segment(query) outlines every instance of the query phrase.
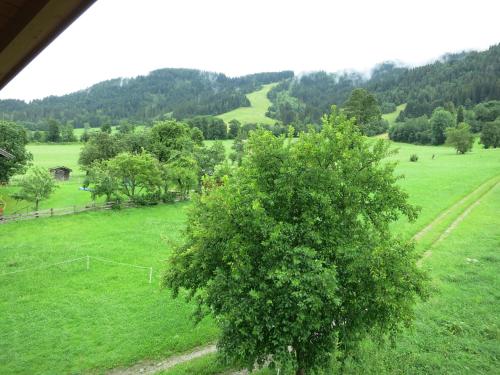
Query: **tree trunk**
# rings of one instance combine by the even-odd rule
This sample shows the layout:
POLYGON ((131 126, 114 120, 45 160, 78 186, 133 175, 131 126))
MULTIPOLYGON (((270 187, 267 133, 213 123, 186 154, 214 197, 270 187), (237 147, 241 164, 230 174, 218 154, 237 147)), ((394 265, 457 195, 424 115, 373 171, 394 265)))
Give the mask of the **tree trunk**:
POLYGON ((303 351, 297 349, 298 345, 295 345, 296 356, 297 362, 297 366, 296 375, 306 375, 306 369, 304 365, 303 355, 303 351))
POLYGON ((38 211, 39 205, 39 200, 36 200, 35 203, 35 211, 38 211))

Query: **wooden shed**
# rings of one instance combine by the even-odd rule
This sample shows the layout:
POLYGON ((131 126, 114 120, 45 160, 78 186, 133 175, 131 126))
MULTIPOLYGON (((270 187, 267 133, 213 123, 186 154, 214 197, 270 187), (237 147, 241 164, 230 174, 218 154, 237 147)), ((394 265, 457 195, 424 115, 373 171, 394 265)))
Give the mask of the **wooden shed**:
POLYGON ((68 180, 72 171, 70 168, 63 166, 57 166, 59 167, 50 168, 50 171, 54 178, 58 180, 68 180))

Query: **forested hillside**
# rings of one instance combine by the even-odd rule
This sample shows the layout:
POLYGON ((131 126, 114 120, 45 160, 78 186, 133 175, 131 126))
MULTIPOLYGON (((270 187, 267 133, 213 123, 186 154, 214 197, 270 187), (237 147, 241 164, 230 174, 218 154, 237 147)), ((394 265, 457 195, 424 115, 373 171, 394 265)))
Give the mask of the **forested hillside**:
POLYGON ((64 123, 71 122, 75 128, 83 127, 86 122, 93 128, 106 123, 116 123, 123 118, 132 121, 143 122, 164 117, 173 117, 179 119, 200 115, 216 115, 250 104, 245 95, 257 89, 262 85, 293 77, 293 72, 260 73, 236 78, 230 78, 223 74, 187 69, 163 69, 154 71, 147 75, 129 79, 119 78, 98 83, 85 90, 59 97, 53 96, 27 103, 19 100, 0 100, 0 114, 11 120, 25 123, 29 127, 35 128, 37 123, 45 122, 49 117, 64 123))
POLYGON ((85 90, 59 97, 50 97, 28 103, 17 100, 0 100, 0 117, 19 122, 32 129, 45 129, 48 119, 52 118, 60 122, 72 124, 75 129, 86 126, 98 127, 104 124, 117 124, 122 120, 143 124, 154 120, 167 118, 184 119, 202 115, 219 115, 238 108, 251 106, 246 94, 260 89, 264 84, 278 83, 267 95, 272 103, 266 115, 285 124, 303 125, 311 123, 318 124, 323 114, 328 112, 332 104, 342 107, 354 88, 364 88, 375 95, 383 113, 393 112, 398 104, 407 103, 406 108, 401 114, 399 120, 425 115, 430 116, 435 108, 442 106, 452 110, 461 105, 468 109, 478 103, 500 99, 500 44, 481 52, 464 52, 446 55, 434 63, 414 68, 402 67, 392 63, 383 63, 374 68, 369 78, 356 72, 340 73, 314 72, 297 76, 291 71, 260 73, 234 78, 230 78, 223 74, 189 69, 163 69, 154 71, 147 75, 129 79, 119 78, 99 83, 85 90))
POLYGON ((289 79, 274 88, 269 94, 273 104, 268 115, 286 123, 301 122, 319 123, 322 114, 327 112, 332 104, 342 106, 354 88, 362 87, 375 94, 384 112, 391 112, 399 104, 408 103, 402 117, 416 117, 430 114, 437 106, 463 105, 467 108, 481 102, 500 99, 500 45, 496 45, 483 52, 464 52, 456 54, 449 54, 434 63, 414 68, 400 67, 392 63, 385 63, 376 67, 368 80, 358 73, 334 73, 316 72, 289 79))

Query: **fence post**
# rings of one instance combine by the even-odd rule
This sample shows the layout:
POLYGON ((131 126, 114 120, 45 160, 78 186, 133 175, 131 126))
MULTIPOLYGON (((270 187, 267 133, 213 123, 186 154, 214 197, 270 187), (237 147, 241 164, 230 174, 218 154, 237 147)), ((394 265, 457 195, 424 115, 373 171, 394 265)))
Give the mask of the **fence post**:
POLYGON ((90 264, 90 258, 87 254, 87 270, 89 270, 90 264))
POLYGON ((154 268, 150 267, 149 278, 149 284, 153 283, 152 282, 152 275, 153 269, 154 268))
POLYGON ((51 208, 50 211, 50 216, 53 216, 53 208, 51 208))

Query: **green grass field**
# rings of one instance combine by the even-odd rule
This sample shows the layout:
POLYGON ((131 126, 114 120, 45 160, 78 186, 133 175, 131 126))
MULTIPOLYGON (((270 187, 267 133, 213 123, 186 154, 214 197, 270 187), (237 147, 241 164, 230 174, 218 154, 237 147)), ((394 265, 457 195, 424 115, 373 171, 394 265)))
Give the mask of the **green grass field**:
POLYGON ((0 227, 2 250, 0 254, 0 274, 89 255, 141 266, 153 267, 153 284, 148 284, 149 270, 110 264, 91 259, 90 270, 86 270, 86 259, 46 269, 1 276, 0 329, 0 374, 54 374, 92 372, 132 364, 143 358, 162 358, 215 339, 216 329, 208 319, 194 328, 189 318, 194 308, 181 299, 172 300, 168 291, 158 289, 159 278, 172 244, 177 242, 184 224, 186 203, 148 208, 88 213, 77 215, 6 224, 0 227))
MULTIPOLYGON (((47 168, 63 165, 72 169, 71 178, 67 181, 59 182, 57 189, 49 199, 40 203, 40 209, 61 208, 70 207, 75 205, 79 207, 84 206, 92 202, 91 193, 79 189, 82 185, 84 178, 84 172, 79 168, 78 161, 80 151, 83 146, 80 142, 71 144, 31 144, 27 146, 28 150, 33 154, 33 164, 47 168)), ((9 196, 17 190, 16 186, 0 186, 0 198, 7 203, 4 212, 7 216, 14 213, 33 211, 33 204, 23 201, 16 201, 9 196)), ((223 140, 222 142, 225 148, 227 157, 232 151, 233 140, 223 140)), ((214 141, 207 140, 205 143, 210 146, 214 141)), ((98 202, 103 200, 98 198, 98 202)))
MULTIPOLYGON (((169 293, 158 289, 159 274, 174 244, 179 241, 185 218, 186 204, 88 213, 0 225, 0 274, 89 255, 154 268, 153 284, 148 284, 148 270, 107 264, 92 260, 90 270, 86 270, 85 260, 42 270, 1 276, 0 327, 0 374, 100 373, 111 368, 130 365, 145 359, 160 359, 215 340, 217 332, 210 319, 195 328, 188 319, 193 306, 179 300, 172 300, 169 293)), ((368 342, 364 345, 361 362, 348 364, 350 373, 359 373, 361 364, 366 373, 467 373, 465 366, 471 361, 471 373, 487 373, 498 356, 498 310, 491 300, 498 300, 498 280, 495 275, 500 223, 500 197, 498 187, 481 198, 482 202, 452 235, 433 249, 433 254, 424 263, 434 277, 434 294, 430 301, 419 305, 415 332, 405 332, 397 349, 376 350, 377 346, 368 342), (477 264, 463 264, 464 256, 480 260, 477 264), (476 273, 468 273, 471 266, 476 273)), ((397 171, 407 176, 400 182, 414 203, 423 207, 417 223, 410 224, 402 220, 393 226, 394 232, 408 239, 449 207, 483 183, 500 174, 500 149, 486 150, 476 147, 471 154, 457 155, 451 148, 397 144, 401 152, 392 158, 399 161, 397 171), (419 155, 418 163, 410 163, 409 156, 414 153, 419 155)), ((46 166, 64 164, 75 168, 79 145, 47 146, 29 146, 35 157, 35 163, 46 166)), ((198 373, 193 368, 220 369, 207 358, 176 368, 177 373, 198 373)), ((60 202, 78 193, 68 187, 66 198, 59 196, 60 202)), ((465 206, 448 216, 447 224, 458 216, 465 206)), ((428 234, 432 238, 444 227, 438 226, 428 234)))
MULTIPOLYGON (((91 198, 90 193, 79 189, 82 185, 84 174, 80 169, 78 165, 78 159, 82 144, 80 143, 74 143, 70 144, 31 144, 26 147, 33 155, 33 164, 47 168, 64 165, 72 169, 70 180, 58 183, 59 187, 49 199, 41 202, 40 209, 68 207, 75 205, 82 206, 91 202, 91 198)), ((17 188, 13 186, 0 187, 0 198, 6 201, 5 214, 32 211, 33 205, 27 202, 13 200, 10 196, 17 188)))
POLYGON ((388 121, 390 126, 394 124, 396 119, 401 111, 403 111, 406 107, 406 103, 405 103, 398 106, 397 107, 396 111, 387 114, 383 114, 382 117, 384 119, 388 121))
POLYGON ((267 124, 272 125, 277 121, 270 118, 265 115, 271 103, 267 96, 268 92, 277 84, 271 84, 263 85, 261 89, 246 95, 252 105, 249 107, 241 107, 217 116, 222 119, 227 123, 234 119, 238 120, 241 124, 250 123, 267 124))

